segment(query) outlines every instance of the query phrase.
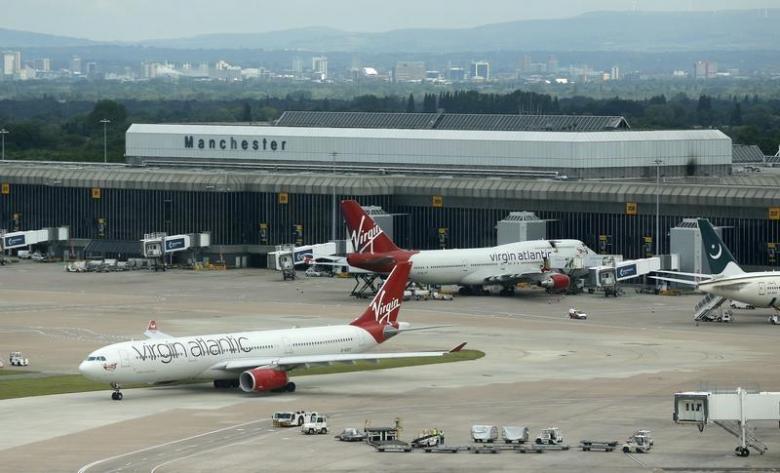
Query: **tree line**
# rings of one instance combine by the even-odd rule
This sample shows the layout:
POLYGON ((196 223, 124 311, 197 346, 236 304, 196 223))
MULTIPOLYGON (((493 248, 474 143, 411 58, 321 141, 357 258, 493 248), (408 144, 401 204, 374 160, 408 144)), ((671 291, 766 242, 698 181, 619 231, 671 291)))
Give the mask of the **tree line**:
POLYGON ((716 96, 703 94, 696 98, 681 94, 670 97, 662 95, 636 100, 623 98, 559 97, 553 95, 518 90, 507 94, 472 91, 446 91, 405 96, 391 95, 361 95, 349 98, 317 98, 309 91, 291 93, 281 97, 226 99, 210 99, 62 101, 49 97, 0 100, 0 127, 9 131, 5 136, 6 159, 19 159, 74 161, 103 161, 104 119, 109 121, 105 127, 109 161, 123 162, 125 132, 131 123, 256 122, 271 122, 287 110, 326 111, 487 113, 502 114, 555 114, 624 116, 633 129, 676 129, 709 128, 720 129, 737 143, 759 145, 766 154, 775 154, 780 143, 780 99, 764 98, 757 95, 740 95, 716 96))

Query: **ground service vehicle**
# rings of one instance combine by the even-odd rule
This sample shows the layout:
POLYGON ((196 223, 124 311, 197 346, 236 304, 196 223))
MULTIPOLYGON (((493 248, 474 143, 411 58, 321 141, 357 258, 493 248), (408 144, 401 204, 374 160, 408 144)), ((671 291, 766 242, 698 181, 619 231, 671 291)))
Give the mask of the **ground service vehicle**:
POLYGON ((324 434, 328 432, 327 423, 327 419, 323 416, 316 413, 313 413, 307 416, 306 420, 301 427, 301 431, 306 434, 324 434))
POLYGON ((475 442, 484 443, 493 443, 498 437, 498 431, 496 426, 492 425, 473 425, 471 429, 471 434, 472 438, 475 442))
POLYGON ((653 441, 649 434, 649 431, 636 431, 623 445, 621 450, 625 453, 647 453, 653 447, 653 441))
POLYGON ((9 362, 10 366, 28 366, 29 362, 28 358, 24 357, 21 352, 11 352, 9 358, 9 362))
POLYGON ((275 412, 272 416, 272 422, 274 427, 288 427, 299 426, 303 425, 306 415, 306 411, 298 411, 294 412, 275 412))
POLYGON ((361 431, 356 428, 346 428, 340 433, 335 436, 338 440, 348 442, 353 442, 364 441, 367 437, 365 432, 361 431))
POLYGON ((588 318, 588 317, 587 313, 585 313, 574 308, 570 308, 568 312, 568 315, 570 319, 584 320, 588 318))
POLYGON ((535 444, 546 444, 551 445, 558 444, 562 444, 564 440, 559 428, 554 427, 543 429, 537 436, 535 440, 535 444))

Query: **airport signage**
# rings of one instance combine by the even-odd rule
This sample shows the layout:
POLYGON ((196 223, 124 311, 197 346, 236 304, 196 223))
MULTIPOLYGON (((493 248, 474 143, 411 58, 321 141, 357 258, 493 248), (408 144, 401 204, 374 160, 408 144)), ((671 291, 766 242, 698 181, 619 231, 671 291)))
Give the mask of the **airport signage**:
POLYGON ((286 151, 288 141, 264 138, 260 139, 247 139, 234 137, 204 138, 199 138, 192 135, 186 135, 184 138, 184 148, 187 149, 233 151, 269 151, 273 152, 282 151, 286 151))
POLYGON ((618 279, 628 278, 637 275, 637 267, 635 263, 630 265, 624 266, 617 268, 616 273, 618 279))
POLYGON ((9 248, 15 246, 24 246, 26 241, 25 236, 23 235, 17 235, 5 237, 4 244, 4 248, 9 248))
POLYGON ((177 250, 185 248, 185 238, 177 238, 175 239, 165 240, 165 251, 168 252, 177 250))

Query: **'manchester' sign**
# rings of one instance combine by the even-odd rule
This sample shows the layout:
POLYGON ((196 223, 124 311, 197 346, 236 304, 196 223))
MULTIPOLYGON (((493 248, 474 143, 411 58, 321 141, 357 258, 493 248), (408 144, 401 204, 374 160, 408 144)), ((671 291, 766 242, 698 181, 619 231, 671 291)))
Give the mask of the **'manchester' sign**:
POLYGON ((238 139, 234 137, 203 139, 205 138, 196 138, 192 135, 184 136, 184 145, 185 149, 209 149, 218 150, 269 151, 285 151, 287 142, 283 140, 278 141, 273 139, 270 140, 266 138, 260 139, 238 139))

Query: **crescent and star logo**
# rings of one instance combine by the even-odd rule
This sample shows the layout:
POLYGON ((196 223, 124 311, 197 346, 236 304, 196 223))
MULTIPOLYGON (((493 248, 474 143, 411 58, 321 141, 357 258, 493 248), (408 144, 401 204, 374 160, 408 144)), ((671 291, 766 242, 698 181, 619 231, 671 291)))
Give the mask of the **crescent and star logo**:
POLYGON ((117 363, 115 362, 111 363, 104 363, 103 366, 104 370, 107 371, 111 372, 115 370, 117 366, 117 363))
MULTIPOLYGON (((716 260, 720 258, 722 254, 722 247, 719 243, 717 246, 717 252, 714 254, 707 254, 714 260, 716 260)), ((714 245, 711 245, 711 249, 714 251, 716 249, 716 245, 712 244, 714 245)))

